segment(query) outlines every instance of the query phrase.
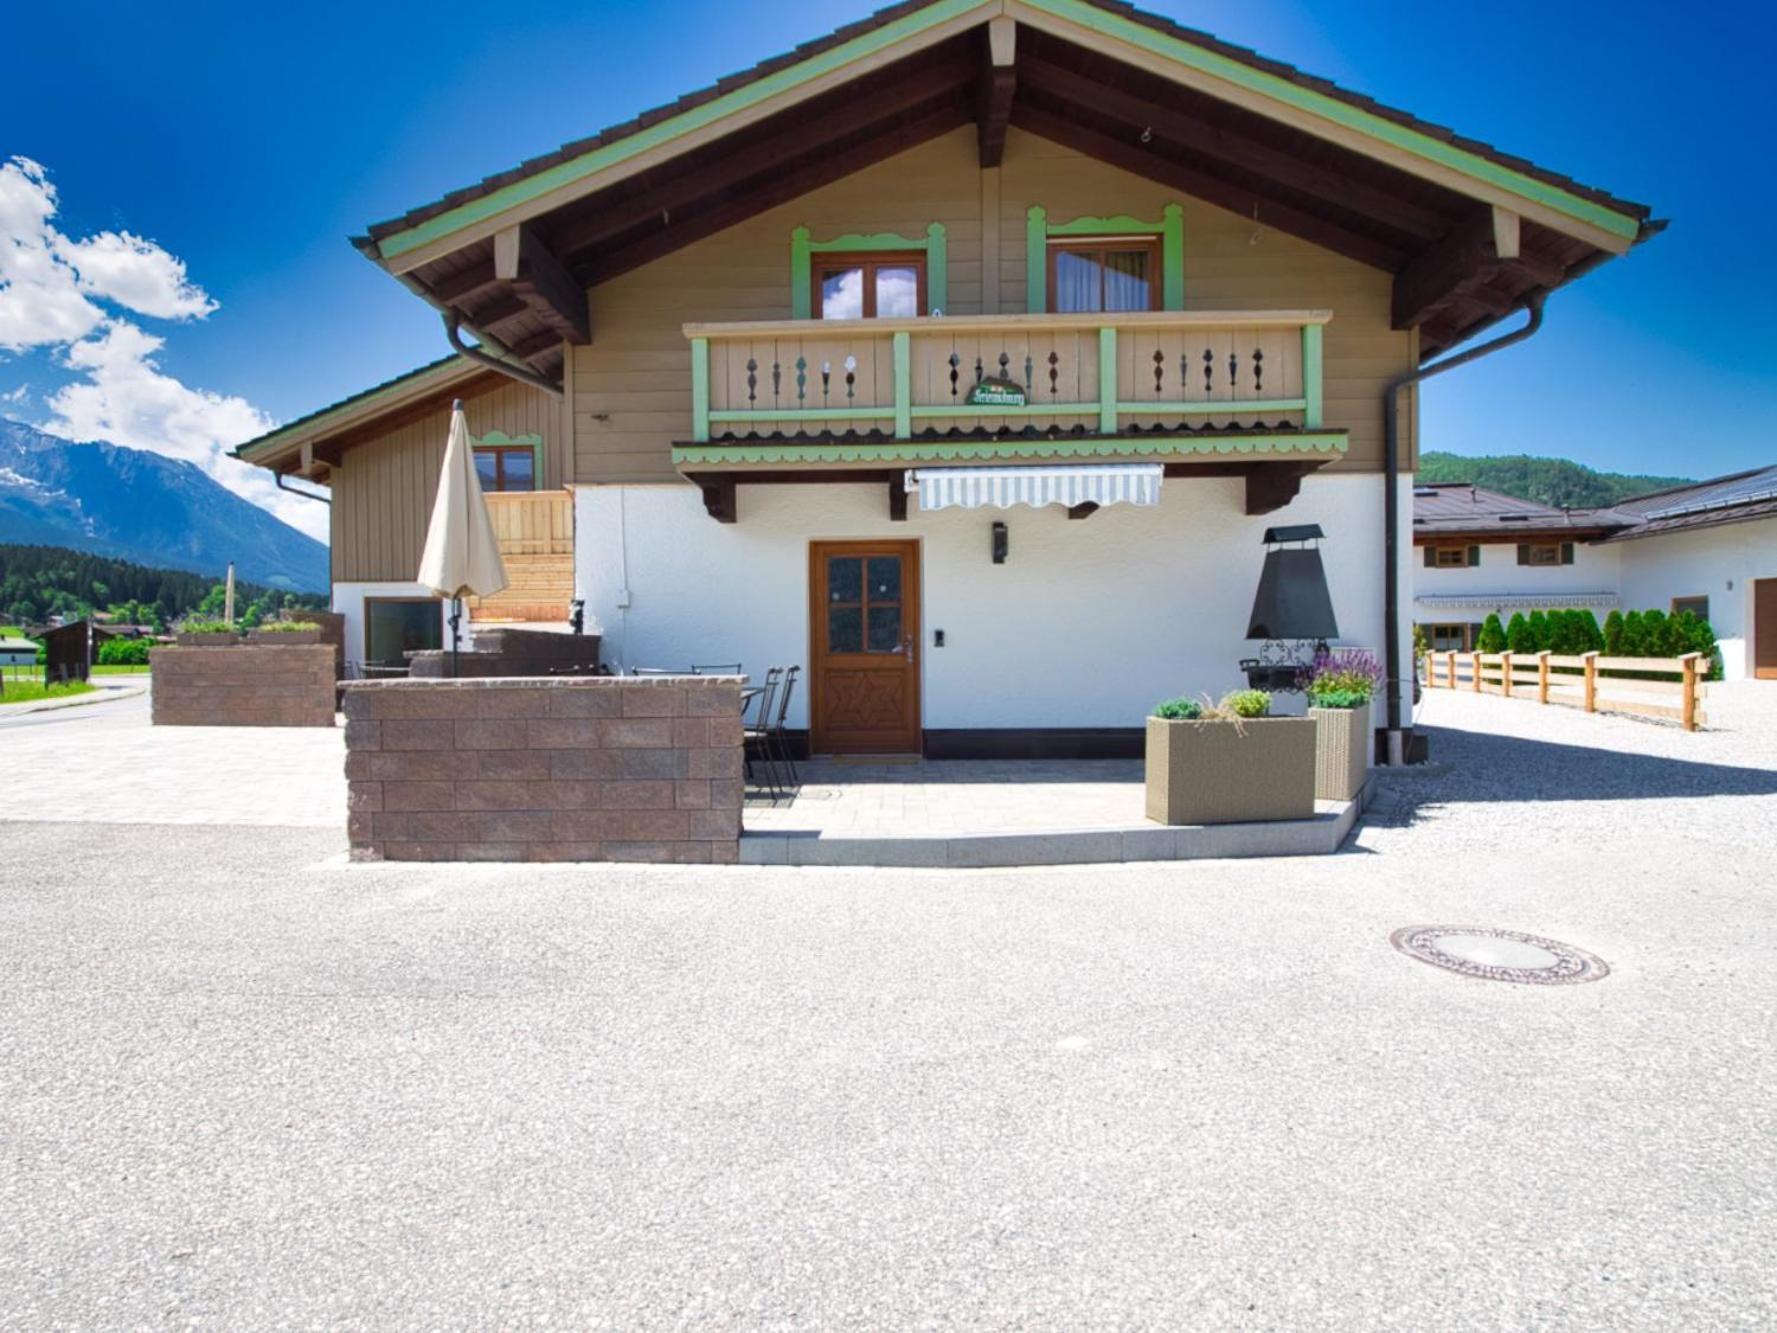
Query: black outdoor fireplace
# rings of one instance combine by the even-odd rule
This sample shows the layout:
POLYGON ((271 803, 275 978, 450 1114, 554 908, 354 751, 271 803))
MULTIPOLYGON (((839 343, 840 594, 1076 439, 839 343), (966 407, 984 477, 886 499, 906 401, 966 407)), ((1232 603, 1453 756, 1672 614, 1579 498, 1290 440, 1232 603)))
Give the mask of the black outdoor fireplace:
POLYGON ((1267 551, 1245 637, 1262 642, 1257 656, 1239 662, 1251 687, 1280 693, 1300 689, 1302 673, 1339 633, 1317 543, 1325 537, 1319 525, 1309 524, 1268 529, 1263 538, 1267 551))

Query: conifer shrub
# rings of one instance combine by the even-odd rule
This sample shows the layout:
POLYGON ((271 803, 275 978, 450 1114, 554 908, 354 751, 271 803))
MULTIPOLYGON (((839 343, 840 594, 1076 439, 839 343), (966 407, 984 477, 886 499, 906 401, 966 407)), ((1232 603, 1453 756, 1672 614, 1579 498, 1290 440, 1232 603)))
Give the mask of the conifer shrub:
POLYGON ((1528 621, 1522 612, 1514 612, 1506 628, 1506 648, 1514 654, 1534 652, 1534 642, 1528 621))
POLYGON ((1491 612, 1485 618, 1481 631, 1476 640, 1476 651, 1483 653, 1497 653, 1507 650, 1507 634, 1501 623, 1498 612, 1491 612))

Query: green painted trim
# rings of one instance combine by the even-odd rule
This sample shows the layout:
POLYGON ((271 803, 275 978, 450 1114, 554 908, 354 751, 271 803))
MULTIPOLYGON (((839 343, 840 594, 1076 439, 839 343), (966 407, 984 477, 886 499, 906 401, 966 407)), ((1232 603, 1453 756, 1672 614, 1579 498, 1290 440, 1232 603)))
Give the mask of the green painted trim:
POLYGON ((1318 429, 1323 423, 1323 340, 1324 326, 1317 324, 1303 325, 1301 334, 1304 396, 1304 426, 1310 429, 1318 429))
POLYGON ((1048 240, 1052 237, 1116 235, 1158 235, 1162 241, 1162 308, 1169 311, 1184 310, 1184 215, 1182 205, 1175 202, 1164 205, 1161 220, 1149 222, 1126 214, 1080 216, 1065 222, 1049 223, 1044 207, 1033 205, 1027 212, 1026 240, 1027 256, 1027 313, 1047 313, 1048 240))
POLYGON ((1145 402, 1121 401, 1116 404, 1120 414, 1205 416, 1234 415, 1262 411, 1287 411, 1306 410, 1306 399, 1276 399, 1224 402, 1145 402))
POLYGON ((544 440, 540 434, 528 433, 512 436, 496 429, 480 437, 470 436, 471 451, 477 447, 529 447, 533 461, 533 490, 546 490, 544 440))
POLYGON ((1481 181, 1539 203, 1627 240, 1640 236, 1640 220, 1484 158, 1346 102, 1146 26, 1082 0, 1027 0, 1031 7, 1290 105, 1481 181))
POLYGON ((948 260, 947 231, 943 223, 934 222, 928 227, 926 248, 927 258, 927 313, 944 311, 948 309, 948 260))
POLYGON ((912 409, 912 418, 919 419, 966 417, 1009 417, 1074 416, 1097 415, 1101 409, 1098 402, 1075 403, 1028 404, 1022 407, 1012 406, 972 406, 960 404, 953 406, 917 406, 912 409))
POLYGON ((807 319, 812 317, 812 271, 810 233, 807 227, 799 226, 791 232, 791 317, 797 319, 807 319))
POLYGON ((894 429, 897 437, 905 439, 911 435, 911 340, 909 331, 901 330, 892 334, 893 372, 895 396, 894 415, 894 429))
POLYGON ((758 464, 908 463, 1013 459, 1134 458, 1176 458, 1236 456, 1300 456, 1341 457, 1349 450, 1345 432, 1287 435, 1216 436, 1204 439, 1120 437, 1079 439, 983 441, 900 441, 797 444, 780 442, 674 446, 674 465, 703 471, 758 464))
POLYGON ((1181 311, 1185 308, 1184 287, 1184 214, 1182 205, 1175 202, 1164 206, 1162 221, 1163 287, 1163 308, 1169 311, 1181 311))
POLYGON ((1041 205, 1032 205, 1027 212, 1026 239, 1026 261, 1027 313, 1038 314, 1047 313, 1047 265, 1046 242, 1047 236, 1046 211, 1041 205))
POLYGON ((747 422, 770 421, 806 422, 838 421, 859 419, 880 420, 894 420, 896 408, 860 406, 853 408, 795 409, 733 409, 710 411, 707 418, 712 422, 747 422))
POLYGON ((826 241, 813 241, 807 226, 798 226, 791 233, 791 318, 812 319, 812 257, 817 254, 909 251, 923 253, 926 258, 927 312, 942 311, 948 306, 948 261, 947 230, 942 222, 933 222, 928 228, 924 238, 910 238, 896 233, 848 234, 826 241))
POLYGON ((856 38, 599 148, 445 211, 414 226, 381 239, 376 249, 383 260, 391 259, 593 175, 833 71, 984 6, 980 0, 936 0, 933 4, 866 32, 856 38))
POLYGON ((357 415, 397 395, 421 395, 432 390, 429 380, 434 378, 442 382, 439 387, 478 371, 473 364, 454 353, 446 357, 288 423, 236 447, 232 454, 248 461, 255 456, 286 444, 288 437, 294 434, 323 434, 327 421, 346 414, 357 415))
POLYGON ((1104 327, 1099 330, 1099 377, 1100 429, 1105 435, 1113 434, 1117 428, 1117 331, 1115 327, 1104 327))
POLYGON ((709 349, 708 338, 691 338, 691 359, 693 438, 700 442, 709 440, 710 432, 709 380, 709 349))

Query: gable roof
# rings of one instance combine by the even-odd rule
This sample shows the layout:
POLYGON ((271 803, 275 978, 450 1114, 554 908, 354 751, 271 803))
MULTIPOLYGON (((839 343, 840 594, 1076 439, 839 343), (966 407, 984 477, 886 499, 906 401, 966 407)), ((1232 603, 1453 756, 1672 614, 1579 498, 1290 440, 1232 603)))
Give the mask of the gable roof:
POLYGON ((1626 540, 1685 530, 1705 528, 1777 516, 1777 464, 1629 498, 1616 506, 1616 511, 1634 522, 1616 536, 1626 540))
POLYGON ((1469 484, 1453 483, 1415 484, 1413 510, 1413 531, 1416 542, 1432 539, 1503 542, 1514 541, 1529 533, 1543 539, 1578 539, 1603 535, 1631 522, 1608 509, 1562 509, 1469 484))
POLYGON ((355 242, 367 255, 500 352, 553 379, 564 361, 563 342, 591 338, 576 293, 924 141, 976 122, 985 163, 1008 123, 1396 275, 1394 327, 1418 329, 1425 360, 1661 229, 1646 207, 1118 0, 906 0, 730 77, 373 226, 355 242), (992 65, 989 24, 1016 33, 1011 66, 992 65), (520 249, 546 280, 511 277, 520 249), (495 235, 507 236, 506 259, 496 264, 495 235))

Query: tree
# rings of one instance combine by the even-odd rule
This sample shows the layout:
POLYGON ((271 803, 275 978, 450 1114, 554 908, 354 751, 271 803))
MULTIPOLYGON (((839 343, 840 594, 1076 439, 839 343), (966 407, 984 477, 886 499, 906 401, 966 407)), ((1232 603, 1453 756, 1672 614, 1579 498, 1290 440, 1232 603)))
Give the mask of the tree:
POLYGON ((1552 627, 1548 616, 1542 609, 1533 609, 1527 618, 1527 635, 1530 645, 1528 651, 1539 652, 1550 648, 1552 636, 1552 627))
POLYGON ((1514 612, 1506 628, 1506 648, 1515 654, 1522 653, 1530 653, 1535 651, 1534 643, 1528 621, 1522 612, 1514 612))
POLYGON ((1491 612, 1486 616, 1475 644, 1476 650, 1483 653, 1496 653, 1505 651, 1507 644, 1507 636, 1497 612, 1491 612))

